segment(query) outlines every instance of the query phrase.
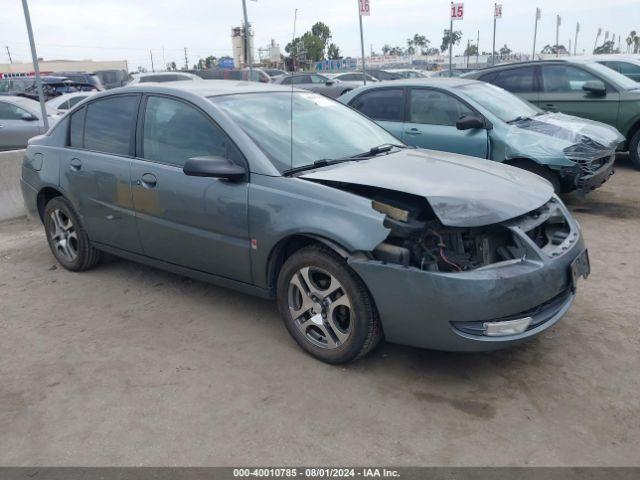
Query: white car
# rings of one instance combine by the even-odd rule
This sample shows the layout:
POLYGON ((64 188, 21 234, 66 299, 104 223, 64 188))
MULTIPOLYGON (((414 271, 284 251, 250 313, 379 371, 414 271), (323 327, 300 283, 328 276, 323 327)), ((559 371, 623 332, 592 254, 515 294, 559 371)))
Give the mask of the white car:
POLYGON ((180 81, 203 81, 202 77, 186 72, 158 72, 154 73, 143 73, 133 74, 131 82, 127 85, 133 85, 141 83, 147 83, 156 82, 160 83, 180 81))
POLYGON ((76 92, 74 93, 64 94, 53 98, 46 102, 47 106, 61 114, 66 113, 69 109, 73 107, 80 102, 89 97, 93 95, 98 92, 76 92))

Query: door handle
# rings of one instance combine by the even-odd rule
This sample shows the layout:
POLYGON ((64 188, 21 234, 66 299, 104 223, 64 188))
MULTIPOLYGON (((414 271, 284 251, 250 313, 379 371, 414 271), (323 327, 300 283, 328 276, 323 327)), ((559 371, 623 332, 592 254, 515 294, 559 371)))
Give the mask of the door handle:
POLYGON ((417 128, 412 128, 404 131, 406 132, 403 133, 410 135, 419 135, 423 132, 417 128))
POLYGON ((141 180, 138 181, 138 185, 142 184, 144 187, 149 188, 155 188, 157 184, 157 177, 154 175, 150 173, 146 173, 142 175, 141 180))
POLYGON ((554 111, 554 112, 558 110, 556 106, 553 104, 546 104, 545 107, 546 110, 550 111, 554 111))
POLYGON ((79 171, 81 168, 82 164, 81 160, 77 159, 78 158, 73 158, 70 162, 70 169, 73 171, 79 171))

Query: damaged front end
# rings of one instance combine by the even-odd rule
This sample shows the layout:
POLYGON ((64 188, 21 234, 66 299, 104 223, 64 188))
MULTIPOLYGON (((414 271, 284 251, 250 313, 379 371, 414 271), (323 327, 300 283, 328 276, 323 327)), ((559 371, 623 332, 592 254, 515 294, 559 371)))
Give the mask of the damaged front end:
POLYGON ((363 279, 373 294, 388 341, 426 348, 466 351, 500 348, 523 340, 553 325, 567 310, 573 301, 575 284, 570 273, 572 261, 585 250, 579 230, 558 198, 552 197, 547 203, 524 215, 492 225, 467 228, 445 226, 435 215, 426 199, 408 194, 379 190, 372 196, 372 208, 385 215, 384 224, 390 231, 388 238, 376 247, 368 258, 354 257, 349 263, 363 279))
POLYGON ((530 158, 553 169, 557 169, 564 189, 568 191, 574 190, 584 194, 601 186, 614 172, 615 153, 619 145, 624 141, 624 137, 614 128, 601 123, 558 113, 547 113, 519 120, 510 124, 507 139, 506 157, 511 159, 520 158, 530 158))

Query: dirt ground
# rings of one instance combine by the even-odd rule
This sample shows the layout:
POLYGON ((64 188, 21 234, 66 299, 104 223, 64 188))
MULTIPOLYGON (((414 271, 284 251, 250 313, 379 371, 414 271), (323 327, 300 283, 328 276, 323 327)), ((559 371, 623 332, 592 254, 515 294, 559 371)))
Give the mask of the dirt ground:
POLYGON ((618 172, 605 187, 583 199, 566 199, 583 227, 592 262, 592 276, 580 284, 578 299, 566 317, 542 336, 519 348, 486 354, 454 354, 420 350, 385 344, 361 361, 346 367, 327 366, 306 356, 287 335, 273 303, 120 260, 111 261, 88 273, 74 274, 56 266, 38 222, 21 220, 0 224, 0 465, 172 466, 191 465, 640 465, 640 172, 631 169, 626 158, 620 158, 618 172))

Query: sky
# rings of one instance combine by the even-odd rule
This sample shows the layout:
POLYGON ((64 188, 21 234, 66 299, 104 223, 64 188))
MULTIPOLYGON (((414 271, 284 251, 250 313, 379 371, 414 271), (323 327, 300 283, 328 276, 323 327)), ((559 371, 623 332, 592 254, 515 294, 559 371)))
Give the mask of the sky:
MULTIPOLYGON (((139 66, 150 68, 150 50, 157 65, 174 61, 181 66, 184 62, 184 48, 187 48, 190 65, 209 55, 231 55, 230 28, 242 24, 242 0, 81 0, 29 0, 39 58, 64 59, 127 60, 131 71, 139 66)), ((538 29, 537 50, 555 42, 556 15, 561 15, 560 44, 568 45, 570 38, 573 43, 577 21, 581 24, 578 40, 578 52, 592 51, 598 28, 626 38, 631 30, 640 31, 640 5, 638 0, 609 0, 605 1, 571 0, 503 0, 503 17, 497 21, 496 49, 506 43, 513 51, 527 53, 532 51, 535 7, 541 8, 542 14, 538 29)), ((255 47, 267 46, 272 38, 283 48, 293 35, 294 11, 298 9, 296 30, 298 34, 304 33, 317 21, 324 21, 331 29, 334 42, 338 44, 344 56, 357 56, 361 53, 358 23, 358 0, 247 0, 248 13, 255 32, 255 47)), ((446 0, 370 0, 371 16, 363 18, 365 49, 379 52, 384 44, 406 46, 406 39, 417 33, 427 36, 433 46, 439 47, 444 29, 448 28, 450 3, 446 0)), ((0 0, 0 63, 7 63, 8 57, 5 46, 9 47, 14 61, 30 61, 30 54, 21 0, 0 0)), ((480 50, 491 51, 494 0, 466 0, 464 20, 455 22, 454 29, 463 31, 463 39, 453 53, 463 51, 468 39, 474 41, 480 29, 480 50)))

